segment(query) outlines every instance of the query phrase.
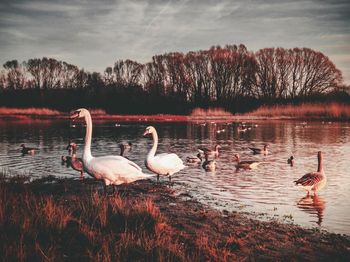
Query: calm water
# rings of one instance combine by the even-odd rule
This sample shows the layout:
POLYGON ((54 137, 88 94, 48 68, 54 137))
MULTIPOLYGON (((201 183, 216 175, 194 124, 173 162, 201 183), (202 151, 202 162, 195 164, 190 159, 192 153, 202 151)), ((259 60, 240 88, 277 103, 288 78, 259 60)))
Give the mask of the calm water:
MULTIPOLYGON (((154 123, 160 137, 158 153, 175 152, 184 160, 190 155, 195 155, 199 146, 213 147, 216 143, 222 146, 220 157, 217 161, 218 167, 215 173, 206 172, 199 166, 189 167, 173 177, 174 187, 180 192, 185 192, 204 203, 219 209, 253 212, 253 216, 263 219, 274 218, 308 227, 316 227, 333 232, 350 234, 350 210, 349 206, 350 192, 350 123, 332 123, 310 122, 305 128, 295 121, 283 121, 271 122, 264 121, 246 124, 255 124, 259 125, 244 133, 236 132, 237 123, 209 123, 205 124, 183 123, 154 123), (324 167, 328 180, 327 186, 315 197, 306 198, 306 192, 295 186, 293 181, 306 173, 317 169, 317 153, 320 149, 324 154, 324 167), (235 170, 232 154, 240 152, 241 160, 254 159, 266 162, 254 170, 235 170), (250 146, 261 146, 268 142, 270 153, 266 156, 252 154, 248 148, 250 146), (295 158, 295 167, 288 166, 287 159, 293 154, 295 158), (216 131, 225 129, 220 134, 216 131)), ((31 124, 9 123, 1 123, 0 128, 0 168, 11 171, 16 174, 25 174, 34 178, 49 175, 78 178, 79 174, 73 170, 61 165, 60 156, 66 154, 65 148, 69 139, 73 139, 78 145, 78 154, 82 152, 85 129, 83 125, 78 123, 76 127, 70 127, 69 122, 40 122, 31 124), (40 152, 32 156, 21 156, 20 147, 22 143, 40 148, 40 152)), ((133 143, 132 151, 128 152, 127 156, 138 164, 146 171, 144 159, 152 143, 151 139, 142 137, 143 132, 148 123, 122 123, 119 127, 112 123, 94 124, 92 150, 95 156, 110 154, 119 154, 118 142, 129 141, 133 143)))

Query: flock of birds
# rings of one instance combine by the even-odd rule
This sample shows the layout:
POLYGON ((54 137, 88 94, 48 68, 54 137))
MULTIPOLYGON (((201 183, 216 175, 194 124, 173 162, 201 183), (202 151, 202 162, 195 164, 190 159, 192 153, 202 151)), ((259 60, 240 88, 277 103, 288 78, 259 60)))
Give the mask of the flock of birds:
MULTIPOLYGON (((82 158, 77 158, 77 146, 74 142, 70 142, 66 149, 68 150, 69 156, 62 156, 62 163, 72 167, 76 171, 80 172, 80 179, 84 179, 84 171, 96 179, 103 181, 105 193, 109 185, 113 185, 113 192, 115 192, 115 186, 140 180, 150 178, 156 175, 158 182, 160 176, 168 177, 170 182, 172 175, 178 172, 186 167, 178 155, 171 153, 156 154, 158 143, 158 135, 156 129, 152 126, 148 126, 145 130, 143 135, 146 136, 150 135, 153 140, 153 145, 146 158, 145 165, 153 174, 149 174, 143 173, 142 169, 135 163, 124 157, 124 153, 131 149, 132 143, 123 143, 119 145, 121 152, 119 156, 115 155, 111 155, 96 157, 92 156, 91 150, 92 130, 92 121, 90 113, 87 109, 81 108, 71 113, 70 117, 73 121, 79 118, 83 118, 86 124, 86 131, 85 140, 82 158)), ((318 152, 318 167, 317 172, 307 173, 299 179, 295 181, 296 185, 300 185, 310 194, 312 191, 314 194, 325 186, 327 179, 323 170, 322 159, 322 152, 318 152)), ((185 158, 188 165, 201 165, 207 171, 215 171, 217 163, 215 159, 219 156, 220 145, 216 145, 214 149, 202 148, 198 149, 199 153, 195 156, 185 158)), ((253 169, 264 162, 248 160, 241 160, 237 152, 233 157, 236 162, 236 169, 253 169)), ((267 144, 262 148, 248 148, 255 154, 268 154, 268 146, 267 144)), ((33 154, 39 149, 27 147, 22 143, 22 154, 33 154)), ((292 167, 294 164, 294 157, 292 155, 287 161, 292 167)))

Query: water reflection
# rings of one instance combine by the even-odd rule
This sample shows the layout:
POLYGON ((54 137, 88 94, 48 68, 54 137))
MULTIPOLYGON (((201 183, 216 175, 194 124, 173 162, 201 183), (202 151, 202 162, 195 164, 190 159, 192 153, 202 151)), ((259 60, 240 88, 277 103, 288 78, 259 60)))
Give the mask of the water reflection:
POLYGON ((311 195, 309 194, 304 197, 300 199, 297 203, 298 208, 303 211, 311 215, 311 217, 315 217, 315 215, 318 219, 316 223, 320 226, 321 226, 323 219, 325 206, 326 204, 325 200, 320 196, 318 195, 311 195))
MULTIPOLYGON (((298 122, 289 121, 262 122, 212 123, 126 123, 116 126, 115 122, 94 124, 92 147, 93 156, 120 155, 119 143, 127 141, 132 143, 132 148, 126 156, 145 170, 144 161, 149 149, 152 145, 152 141, 141 137, 146 126, 152 125, 156 127, 159 135, 159 152, 174 152, 184 161, 189 157, 195 157, 200 147, 213 149, 216 144, 221 146, 219 157, 215 158, 216 164, 216 172, 206 172, 202 166, 203 162, 192 165, 176 174, 173 180, 175 189, 186 191, 198 200, 215 208, 230 210, 239 210, 266 213, 272 216, 281 216, 292 214, 295 223, 310 227, 315 226, 315 218, 322 228, 335 232, 350 234, 350 210, 347 203, 341 200, 350 198, 350 170, 348 162, 350 158, 350 123, 324 124, 312 121, 303 127, 296 127, 298 122), (292 182, 311 170, 315 170, 315 154, 319 151, 324 152, 324 168, 328 178, 327 186, 314 198, 299 200, 304 195, 304 191, 296 187, 292 182), (240 169, 237 173, 233 155, 238 152, 243 160, 263 162, 257 169, 251 170, 240 169), (254 155, 249 147, 263 148, 265 144, 269 144, 269 154, 254 155), (248 129, 244 132, 237 132, 237 127, 244 125, 248 129), (292 155, 295 160, 294 167, 286 162, 292 155)), ((33 177, 52 175, 79 179, 79 174, 74 170, 61 165, 61 156, 66 154, 67 141, 71 140, 78 144, 78 157, 81 157, 84 144, 85 128, 79 121, 73 129, 67 121, 53 122, 26 124, 10 123, 0 124, 0 168, 10 169, 14 174, 29 174, 33 177), (21 156, 20 147, 22 143, 41 149, 34 155, 21 156)))

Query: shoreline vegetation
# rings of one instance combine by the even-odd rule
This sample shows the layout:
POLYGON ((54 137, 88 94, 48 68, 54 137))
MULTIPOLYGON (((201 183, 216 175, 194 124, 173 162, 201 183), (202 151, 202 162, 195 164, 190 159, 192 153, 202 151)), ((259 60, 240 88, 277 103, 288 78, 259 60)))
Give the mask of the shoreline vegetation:
MULTIPOLYGON (((198 108, 194 109, 190 115, 157 114, 153 115, 108 114, 105 110, 99 109, 94 109, 90 110, 93 118, 97 121, 111 121, 113 120, 123 122, 141 122, 145 121, 164 122, 214 121, 264 120, 268 119, 273 120, 320 120, 343 121, 350 121, 350 105, 332 102, 334 103, 303 103, 299 105, 293 105, 289 104, 285 105, 262 106, 251 112, 243 114, 233 114, 221 108, 212 108, 206 109, 198 108)), ((46 108, 16 108, 0 107, 0 120, 16 120, 21 121, 42 120, 69 119, 69 114, 64 112, 59 111, 46 108)))
POLYGON ((37 261, 42 260, 55 261, 72 260, 97 261, 260 261, 350 261, 350 236, 330 233, 316 229, 305 229, 297 225, 280 223, 276 221, 261 221, 250 218, 238 212, 219 211, 211 209, 199 203, 186 193, 176 192, 169 183, 157 183, 151 179, 119 187, 118 193, 114 195, 104 196, 101 184, 93 179, 79 180, 48 177, 29 182, 26 176, 11 177, 6 172, 0 176, 0 251, 4 260, 25 261, 37 261))

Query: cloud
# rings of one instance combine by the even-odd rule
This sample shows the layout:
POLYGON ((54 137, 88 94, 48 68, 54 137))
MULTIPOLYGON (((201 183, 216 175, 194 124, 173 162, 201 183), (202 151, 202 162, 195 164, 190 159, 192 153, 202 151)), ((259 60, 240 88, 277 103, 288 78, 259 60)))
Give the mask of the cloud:
POLYGON ((346 80, 350 83, 349 61, 341 58, 342 54, 349 54, 350 33, 350 2, 346 0, 291 0, 287 1, 269 0, 264 1, 254 0, 219 1, 209 0, 150 0, 146 1, 136 0, 107 0, 103 1, 81 0, 37 1, 16 0, 0 4, 0 59, 2 64, 8 60, 15 59, 22 61, 30 58, 48 56, 53 54, 63 60, 89 70, 102 71, 119 59, 131 59, 141 62, 151 61, 152 55, 175 51, 184 52, 208 48, 213 45, 237 44, 243 43, 251 50, 255 51, 261 48, 277 46, 288 47, 306 47, 325 52, 343 72, 346 80))

